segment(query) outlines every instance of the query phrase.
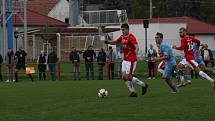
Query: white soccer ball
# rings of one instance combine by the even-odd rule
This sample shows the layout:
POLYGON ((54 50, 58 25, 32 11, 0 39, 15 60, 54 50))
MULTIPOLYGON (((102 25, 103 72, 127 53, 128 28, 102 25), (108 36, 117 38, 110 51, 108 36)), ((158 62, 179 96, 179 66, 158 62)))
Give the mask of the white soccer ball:
POLYGON ((108 96, 108 91, 105 89, 100 89, 98 92, 98 96, 99 98, 103 98, 107 96, 108 96))

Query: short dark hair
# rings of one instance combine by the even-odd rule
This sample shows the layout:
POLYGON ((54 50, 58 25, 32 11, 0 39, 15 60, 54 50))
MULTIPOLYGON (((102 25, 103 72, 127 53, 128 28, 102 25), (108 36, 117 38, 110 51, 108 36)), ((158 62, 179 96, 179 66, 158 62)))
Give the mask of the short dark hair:
POLYGON ((158 36, 160 36, 160 38, 163 38, 163 34, 158 32, 155 34, 158 36))
POLYGON ((109 49, 112 49, 112 46, 109 46, 109 49))
POLYGON ((187 29, 183 27, 178 30, 181 30, 187 32, 187 29))
POLYGON ((121 25, 121 28, 129 29, 129 25, 126 23, 125 23, 121 25))

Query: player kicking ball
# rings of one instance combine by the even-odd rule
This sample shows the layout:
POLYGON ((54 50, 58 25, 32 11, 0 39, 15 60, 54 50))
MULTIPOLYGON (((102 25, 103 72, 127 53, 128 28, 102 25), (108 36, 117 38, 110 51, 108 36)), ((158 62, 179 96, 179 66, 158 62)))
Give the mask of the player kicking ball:
POLYGON ((157 61, 165 61, 165 68, 163 74, 163 78, 164 76, 165 81, 171 89, 173 94, 178 92, 176 85, 171 81, 171 77, 173 76, 174 71, 176 67, 176 63, 175 59, 173 55, 173 52, 171 48, 168 44, 163 41, 163 34, 161 33, 156 33, 155 40, 157 45, 159 46, 161 55, 162 55, 161 57, 157 57, 152 60, 157 61))
POLYGON ((129 25, 127 24, 122 24, 121 27, 122 35, 116 40, 115 41, 111 41, 109 37, 108 39, 110 40, 106 40, 105 43, 108 44, 115 45, 119 43, 120 45, 121 43, 123 47, 124 59, 123 57, 122 68, 122 79, 124 80, 127 87, 130 92, 130 97, 137 97, 137 94, 134 88, 133 83, 134 83, 142 87, 142 95, 144 95, 146 93, 148 86, 147 84, 137 78, 133 76, 134 71, 136 67, 137 59, 137 54, 139 50, 138 44, 136 39, 134 35, 130 33, 129 32, 129 25))
POLYGON ((204 72, 200 69, 198 63, 194 60, 195 58, 194 59, 193 43, 198 43, 196 44, 200 45, 200 41, 199 40, 188 35, 187 34, 187 30, 184 28, 180 28, 179 30, 179 34, 181 38, 181 45, 178 47, 174 45, 173 44, 172 48, 178 50, 183 50, 185 55, 185 57, 177 66, 177 70, 181 70, 185 68, 187 66, 188 66, 196 72, 201 76, 206 79, 210 81, 213 89, 215 89, 215 80, 214 80, 210 77, 204 72))

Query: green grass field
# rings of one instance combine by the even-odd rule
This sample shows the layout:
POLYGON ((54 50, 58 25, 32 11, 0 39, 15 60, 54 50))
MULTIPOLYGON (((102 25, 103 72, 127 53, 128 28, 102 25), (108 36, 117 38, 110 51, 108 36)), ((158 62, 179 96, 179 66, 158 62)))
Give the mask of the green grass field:
POLYGON ((34 82, 26 81, 21 81, 17 83, 0 83, 0 121, 214 121, 215 107, 215 91, 213 92, 208 81, 200 79, 196 80, 193 80, 193 84, 181 89, 179 94, 171 94, 169 89, 165 83, 159 79, 157 80, 146 80, 150 87, 146 95, 141 97, 140 92, 140 88, 136 86, 136 90, 139 94, 137 98, 128 97, 128 92, 126 87, 122 81, 118 80, 108 81, 110 80, 96 81, 72 81, 68 80, 54 81, 38 81, 34 82), (97 97, 97 91, 101 88, 105 88, 109 91, 109 95, 107 98, 101 99, 97 97))

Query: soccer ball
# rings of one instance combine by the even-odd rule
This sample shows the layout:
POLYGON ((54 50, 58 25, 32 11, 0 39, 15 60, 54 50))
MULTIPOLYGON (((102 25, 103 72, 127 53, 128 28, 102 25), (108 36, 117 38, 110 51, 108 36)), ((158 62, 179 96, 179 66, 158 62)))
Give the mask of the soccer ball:
POLYGON ((100 89, 98 92, 98 96, 99 98, 103 98, 107 96, 108 96, 108 91, 105 89, 100 89))

